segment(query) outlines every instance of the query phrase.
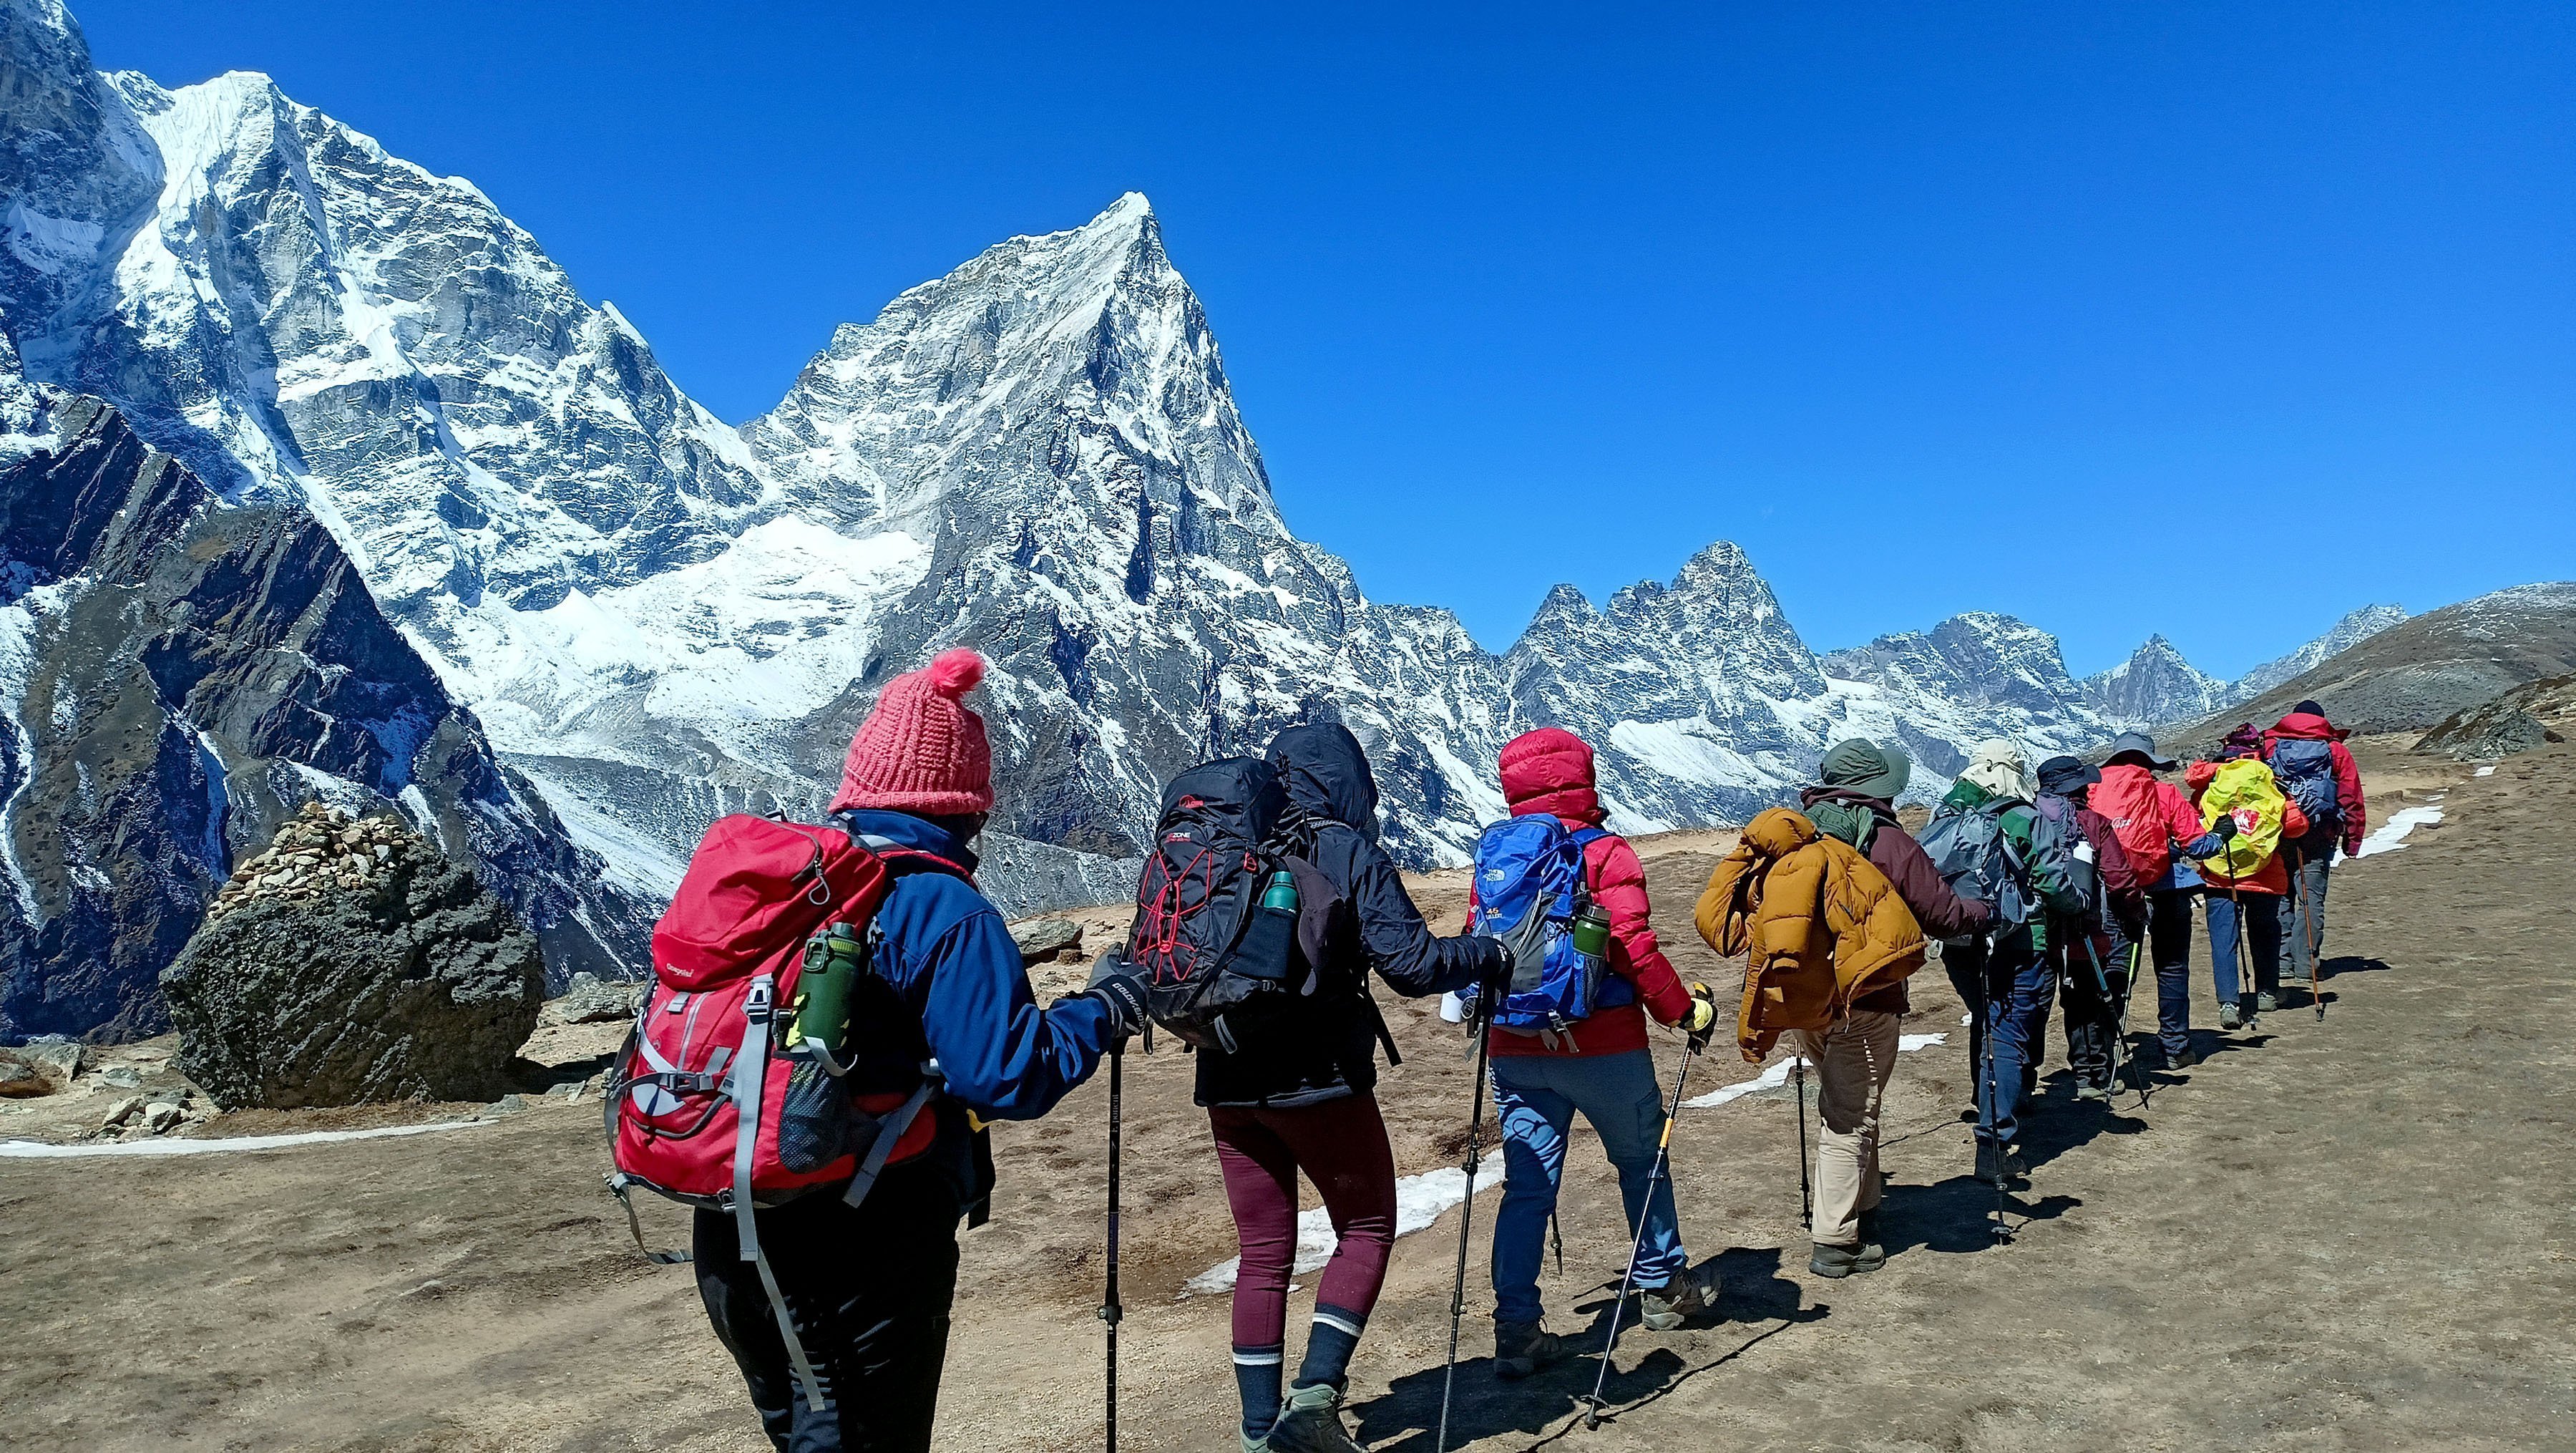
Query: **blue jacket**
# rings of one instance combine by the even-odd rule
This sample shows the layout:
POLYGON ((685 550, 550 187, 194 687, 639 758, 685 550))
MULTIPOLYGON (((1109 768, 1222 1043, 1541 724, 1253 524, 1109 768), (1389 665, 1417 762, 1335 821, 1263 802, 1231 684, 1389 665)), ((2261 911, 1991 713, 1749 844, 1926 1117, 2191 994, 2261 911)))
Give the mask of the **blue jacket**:
MULTIPOLYGON (((882 936, 873 969, 918 1017, 924 1045, 945 1076, 946 1095, 987 1119, 1033 1119, 1043 1115, 1092 1074, 1107 1045, 1108 1009, 1090 996, 1066 999, 1043 1011, 1036 1006, 1021 957, 998 911, 971 884, 926 866, 909 867, 897 858, 898 877, 875 918, 882 936)), ((896 811, 852 810, 838 814, 841 825, 865 845, 917 850, 973 870, 976 859, 962 843, 932 822, 896 811)))

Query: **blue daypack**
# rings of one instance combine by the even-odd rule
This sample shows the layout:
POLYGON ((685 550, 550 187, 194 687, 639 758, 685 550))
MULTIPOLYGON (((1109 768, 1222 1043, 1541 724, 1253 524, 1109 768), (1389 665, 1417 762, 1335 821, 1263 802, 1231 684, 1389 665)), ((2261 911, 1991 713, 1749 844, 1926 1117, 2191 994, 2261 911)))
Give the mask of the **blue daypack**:
POLYGON ((2343 825, 2330 741, 2305 738, 2279 738, 2274 740, 2269 761, 2278 786, 2297 805, 2311 824, 2311 835, 2330 838, 2343 825))
POLYGON ((1591 842, 1610 835, 1600 827, 1570 831, 1553 814, 1531 813, 1492 824, 1481 835, 1473 863, 1478 910, 1477 931, 1500 937, 1522 925, 1533 904, 1545 897, 1544 954, 1515 965, 1510 989, 1493 1010, 1491 1023, 1509 1032, 1554 1038, 1599 1009, 1634 1002, 1634 989, 1600 962, 1576 951, 1571 934, 1572 919, 1591 901, 1584 869, 1584 851, 1591 842))

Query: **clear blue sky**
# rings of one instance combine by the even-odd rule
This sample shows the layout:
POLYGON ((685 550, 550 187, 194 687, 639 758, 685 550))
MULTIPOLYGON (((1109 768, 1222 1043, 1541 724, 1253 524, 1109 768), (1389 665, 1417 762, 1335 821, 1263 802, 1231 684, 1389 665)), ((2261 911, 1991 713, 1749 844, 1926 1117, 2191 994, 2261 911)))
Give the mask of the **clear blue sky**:
POLYGON ((1174 258, 1202 295, 1292 527, 1350 559, 1373 597, 1451 605, 1486 644, 1505 646, 1554 580, 1601 597, 1726 537, 1746 547, 1812 645, 1828 649, 1974 607, 2009 611, 2059 633, 2078 672, 2107 666, 2153 629, 2223 675, 2285 650, 2366 600, 2424 608, 2511 583, 2576 574, 2576 8, 2563 3, 1731 5, 1614 12, 1602 7, 972 5, 368 4, 262 0, 72 0, 100 62, 179 84, 250 68, 436 172, 467 175, 646 333, 679 383, 729 419, 765 411, 830 331, 1008 234, 1073 226, 1130 187, 1153 198, 1174 258))

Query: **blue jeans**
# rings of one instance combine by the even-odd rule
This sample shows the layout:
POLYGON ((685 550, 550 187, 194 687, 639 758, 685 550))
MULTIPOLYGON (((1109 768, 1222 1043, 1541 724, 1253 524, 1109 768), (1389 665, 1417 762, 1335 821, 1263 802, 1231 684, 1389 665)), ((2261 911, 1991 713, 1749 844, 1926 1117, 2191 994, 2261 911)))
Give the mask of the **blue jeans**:
POLYGON ((2205 900, 2212 954, 2215 989, 2221 1006, 2235 1002, 2246 990, 2240 985, 2238 920, 2240 904, 2246 931, 2241 937, 2251 957, 2255 992, 2276 993, 2278 989, 2282 940, 2280 895, 2240 891, 2235 900, 2218 891, 2211 891, 2205 900))
POLYGON ((1645 1212, 1644 1234, 1637 1255, 1635 1282, 1640 1288, 1667 1285, 1682 1275, 1689 1263, 1678 1230, 1669 1168, 1647 1188, 1664 1129, 1665 1109, 1650 1051, 1639 1050, 1616 1054, 1507 1056, 1493 1059, 1491 1071, 1504 1134, 1505 1190, 1494 1233, 1492 1271, 1498 1323, 1538 1323, 1543 1311, 1537 1287, 1549 1218, 1555 1207, 1564 1164, 1567 1132, 1578 1109, 1595 1130, 1620 1178, 1629 1232, 1636 1230, 1641 1209, 1645 1212))
POLYGON ((2018 1110, 2036 1087, 2049 1009, 2056 993, 2056 970, 2046 957, 2032 952, 2027 932, 2015 930, 1989 952, 1982 941, 1945 949, 1943 962, 1955 988, 1973 1012, 1970 1051, 1979 1117, 1976 1139, 2010 1146, 2018 1134, 2018 1110), (2001 1093, 1989 1095, 1985 1053, 1988 1033, 1993 1039, 1993 1086, 2001 1093))

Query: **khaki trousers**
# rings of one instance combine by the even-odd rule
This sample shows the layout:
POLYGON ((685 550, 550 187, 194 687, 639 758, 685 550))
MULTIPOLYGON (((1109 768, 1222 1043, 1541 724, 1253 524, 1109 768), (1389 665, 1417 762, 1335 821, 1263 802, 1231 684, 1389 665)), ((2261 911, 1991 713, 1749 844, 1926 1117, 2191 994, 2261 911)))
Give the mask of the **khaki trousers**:
POLYGON ((1887 1012, 1857 1011, 1826 1032, 1794 1031, 1788 1038, 1816 1071, 1820 1120, 1812 1237, 1818 1245, 1855 1246, 1860 1243, 1858 1215, 1878 1205, 1881 1193, 1878 1154, 1882 1092, 1892 1076, 1899 1044, 1899 1016, 1887 1012))

